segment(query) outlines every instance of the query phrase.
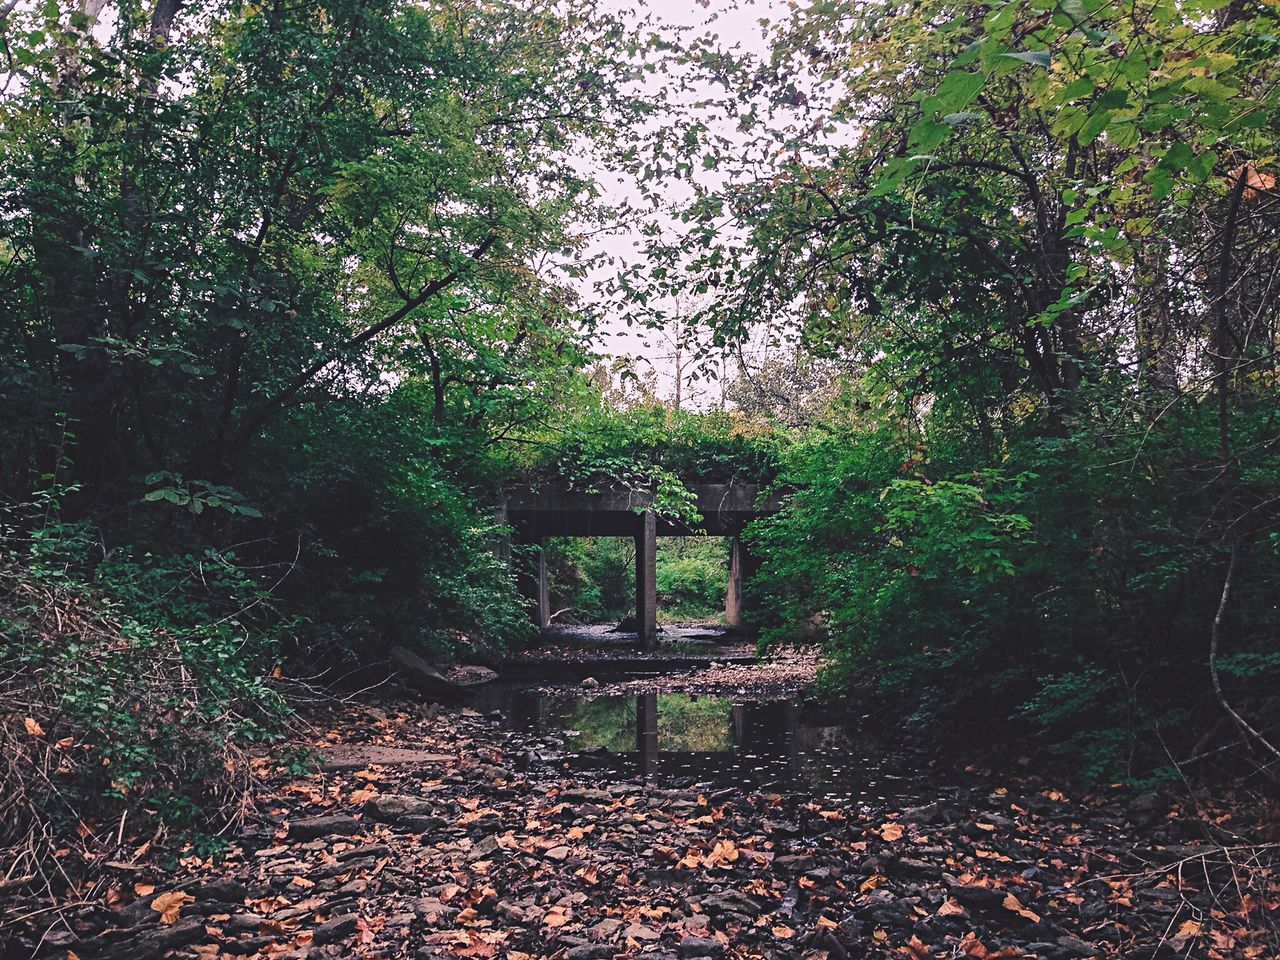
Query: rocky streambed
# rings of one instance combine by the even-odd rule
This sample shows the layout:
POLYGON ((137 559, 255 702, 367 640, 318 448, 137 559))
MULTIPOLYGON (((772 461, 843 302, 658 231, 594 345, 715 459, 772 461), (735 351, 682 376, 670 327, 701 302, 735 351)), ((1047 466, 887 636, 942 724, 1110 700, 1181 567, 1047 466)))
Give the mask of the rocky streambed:
POLYGON ((260 785, 247 827, 214 857, 189 849, 171 868, 120 866, 91 900, 65 911, 39 943, 22 944, 45 956, 137 960, 165 955, 184 958, 481 957, 587 960, 617 957, 901 958, 1276 957, 1278 944, 1271 920, 1280 902, 1270 845, 1257 843, 1230 811, 1213 816, 1157 797, 1070 796, 1026 772, 1003 778, 982 769, 917 771, 907 798, 833 800, 820 794, 705 783, 688 771, 675 778, 614 770, 581 770, 566 752, 566 739, 466 706, 443 707, 389 697, 315 709, 300 743, 321 758, 311 769, 290 771, 271 756, 258 759, 260 785))

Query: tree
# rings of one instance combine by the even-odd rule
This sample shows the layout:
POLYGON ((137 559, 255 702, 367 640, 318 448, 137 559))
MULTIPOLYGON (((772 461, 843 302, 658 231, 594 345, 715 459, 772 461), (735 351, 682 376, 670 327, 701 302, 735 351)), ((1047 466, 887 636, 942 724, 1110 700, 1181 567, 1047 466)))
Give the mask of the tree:
POLYGON ((578 364, 576 311, 565 280, 582 270, 580 230, 609 216, 590 177, 563 161, 568 148, 605 157, 617 141, 618 120, 641 109, 623 90, 638 67, 638 37, 588 3, 506 5, 340 0, 260 7, 162 0, 152 8, 124 2, 105 20, 101 2, 67 15, 57 5, 8 11, 2 28, 16 51, 5 101, 0 213, 6 334, 5 381, 24 386, 5 394, 6 411, 29 427, 6 443, 7 472, 19 485, 46 469, 54 412, 66 411, 77 433, 73 468, 91 497, 121 504, 136 492, 132 477, 152 471, 233 483, 251 448, 293 411, 385 392, 395 383, 420 376, 432 384, 434 417, 456 413, 473 429, 492 414, 497 434, 531 415, 518 385, 553 381, 578 364))

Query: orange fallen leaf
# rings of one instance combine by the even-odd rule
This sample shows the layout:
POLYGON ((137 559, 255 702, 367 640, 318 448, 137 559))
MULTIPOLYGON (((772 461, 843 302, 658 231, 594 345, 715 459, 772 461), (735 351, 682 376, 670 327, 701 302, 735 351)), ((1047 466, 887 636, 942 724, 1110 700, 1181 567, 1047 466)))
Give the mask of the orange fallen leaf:
POLYGON ((186 903, 193 902, 195 898, 190 894, 180 891, 169 891, 158 896, 150 903, 151 909, 159 913, 161 924, 171 924, 176 922, 180 914, 182 906, 186 903))
POLYGON ((1023 906, 1013 893, 1009 893, 1005 897, 1002 903, 1004 908, 1034 923, 1039 923, 1041 919, 1040 915, 1029 909, 1023 906))
POLYGON ((41 725, 32 717, 26 717, 24 720, 24 725, 28 734, 34 737, 43 737, 45 732, 41 725))
POLYGON ((771 928, 774 936, 784 939, 791 939, 795 934, 795 930, 784 925, 778 924, 771 928))
POLYGON ((903 827, 899 824, 891 822, 887 822, 881 826, 880 834, 883 839, 890 842, 898 840, 904 835, 903 827))
POLYGON ((930 960, 931 955, 927 947, 917 936, 913 936, 907 944, 899 948, 899 952, 906 954, 916 960, 930 960))
POLYGON ((543 925, 552 928, 558 928, 565 925, 571 920, 571 914, 562 907, 557 906, 553 906, 543 918, 543 925))

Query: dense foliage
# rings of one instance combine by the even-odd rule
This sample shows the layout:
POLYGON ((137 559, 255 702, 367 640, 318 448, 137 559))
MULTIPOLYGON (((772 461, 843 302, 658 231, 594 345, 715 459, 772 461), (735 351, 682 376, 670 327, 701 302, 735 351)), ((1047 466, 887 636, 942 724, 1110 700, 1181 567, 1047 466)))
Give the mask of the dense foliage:
POLYGON ((627 128, 657 106, 628 92, 645 68, 645 36, 585 0, 511 5, 329 0, 279 3, 0 3, 0 504, 5 507, 0 659, 9 671, 2 702, 5 769, 24 770, 37 752, 59 775, 12 799, 25 810, 5 827, 36 830, 45 851, 70 828, 85 844, 119 842, 118 804, 129 804, 131 834, 154 814, 172 823, 209 824, 196 810, 227 799, 244 766, 226 759, 247 736, 264 736, 283 712, 269 675, 298 676, 380 659, 397 642, 437 655, 512 642, 531 631, 506 565, 495 554, 494 506, 513 459, 503 440, 544 431, 586 387, 584 334, 593 317, 568 286, 592 266, 583 236, 613 219, 594 178, 608 167, 624 168, 627 128))
MULTIPOLYGON (((635 544, 628 538, 599 538, 552 538, 546 544, 551 606, 557 623, 599 624, 619 621, 635 615, 635 544)), ((729 553, 724 537, 693 537, 659 538, 655 562, 659 622, 715 622, 723 618, 728 582, 729 553)))
POLYGON ((634 281, 665 287, 681 276, 712 292, 700 316, 713 348, 763 326, 794 329, 808 354, 841 368, 851 390, 832 397, 825 421, 791 452, 780 480, 795 489, 787 513, 756 531, 771 636, 818 630, 852 676, 870 676, 921 724, 972 722, 1021 734, 1037 727, 1096 776, 1144 776, 1236 741, 1274 762, 1278 714, 1274 606, 1280 460, 1276 449, 1277 209, 1276 11, 1271 5, 1155 0, 1119 7, 1094 0, 994 0, 898 6, 815 4, 774 26, 772 58, 729 72, 728 90, 755 142, 703 138, 704 166, 718 171, 687 211, 696 246, 654 244, 634 281))

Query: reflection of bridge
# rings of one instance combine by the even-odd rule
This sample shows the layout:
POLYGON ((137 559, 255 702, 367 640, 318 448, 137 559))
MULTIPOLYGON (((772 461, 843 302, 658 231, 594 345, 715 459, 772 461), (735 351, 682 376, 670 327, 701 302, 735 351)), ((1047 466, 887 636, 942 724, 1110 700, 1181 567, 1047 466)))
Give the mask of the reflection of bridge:
MULTIPOLYGON (((515 543, 542 546, 548 536, 633 537, 636 549, 637 634, 642 646, 655 645, 657 628, 656 543, 657 536, 685 536, 697 533, 733 537, 725 615, 728 624, 740 627, 747 602, 743 587, 755 567, 738 538, 748 521, 779 511, 780 499, 763 496, 758 486, 745 484, 690 484, 702 521, 688 526, 654 514, 651 491, 611 490, 592 492, 569 490, 550 485, 511 490, 498 518, 512 527, 515 543)), ((549 625, 550 609, 544 553, 539 551, 534 567, 524 579, 539 627, 549 625)))

